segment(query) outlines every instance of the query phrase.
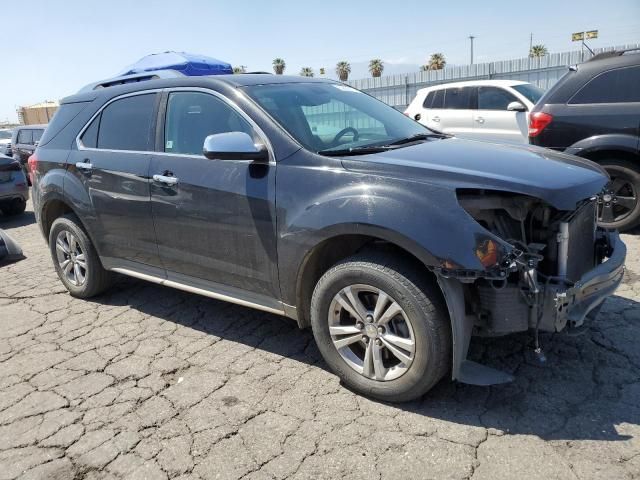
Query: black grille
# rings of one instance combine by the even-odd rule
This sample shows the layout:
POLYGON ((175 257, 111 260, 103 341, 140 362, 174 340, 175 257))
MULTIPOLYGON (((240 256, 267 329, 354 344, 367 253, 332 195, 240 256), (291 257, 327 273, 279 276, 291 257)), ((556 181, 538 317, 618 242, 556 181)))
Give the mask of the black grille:
POLYGON ((595 240, 596 218, 596 205, 595 201, 590 201, 574 212, 567 220, 569 223, 569 239, 567 269, 567 278, 572 281, 576 281, 583 275, 595 266, 595 240))

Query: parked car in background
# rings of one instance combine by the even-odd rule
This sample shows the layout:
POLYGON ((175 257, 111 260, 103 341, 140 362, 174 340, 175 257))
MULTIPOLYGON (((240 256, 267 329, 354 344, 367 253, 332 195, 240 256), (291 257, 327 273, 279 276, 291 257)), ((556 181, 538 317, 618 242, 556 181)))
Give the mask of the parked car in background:
POLYGON ((41 125, 29 125, 17 127, 13 129, 12 144, 13 156, 23 165, 25 165, 29 157, 35 150, 47 126, 43 124, 41 125))
POLYGON ((8 156, 12 155, 11 141, 12 137, 12 129, 0 129, 0 154, 8 156))
POLYGON ((640 50, 603 52, 584 63, 570 69, 540 100, 531 114, 529 130, 530 143, 575 155, 592 160, 603 166, 611 177, 611 181, 599 199, 598 220, 604 227, 628 230, 640 224, 640 50))
POLYGON ((543 93, 541 89, 527 82, 504 80, 476 80, 438 85, 418 90, 417 95, 406 110, 405 114, 432 129, 461 137, 491 141, 521 143, 528 143, 528 121, 529 113, 543 93))
POLYGON ((312 330, 325 361, 350 388, 379 399, 402 402, 420 396, 446 375, 463 382, 486 385, 512 380, 511 375, 466 359, 471 334, 499 335, 526 330, 554 332, 587 324, 623 278, 626 249, 617 232, 595 228, 595 196, 609 180, 604 170, 590 161, 527 146, 474 142, 431 131, 389 106, 349 86, 325 79, 251 74, 152 79, 145 73, 120 86, 97 85, 63 101, 28 165, 33 174, 34 211, 61 282, 75 297, 88 298, 108 289, 115 272, 285 316, 312 330))
POLYGON ((0 155, 0 210, 6 215, 17 215, 23 213, 26 207, 26 203, 29 197, 29 192, 27 180, 22 167, 16 159, 4 155, 0 155))

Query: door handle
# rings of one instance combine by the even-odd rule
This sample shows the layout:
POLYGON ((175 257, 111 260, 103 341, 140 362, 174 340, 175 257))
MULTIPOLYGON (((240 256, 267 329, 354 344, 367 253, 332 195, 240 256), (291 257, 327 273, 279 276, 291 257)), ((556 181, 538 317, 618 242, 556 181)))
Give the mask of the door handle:
POLYGON ((152 178, 156 182, 160 183, 164 183, 166 185, 175 185, 178 183, 178 179, 174 176, 170 176, 164 175, 154 174, 152 178))
POLYGON ((82 162, 77 162, 75 165, 78 169, 87 171, 92 170, 93 166, 88 160, 88 159, 82 162))
POLYGON ((440 117, 438 116, 434 116, 436 117, 432 117, 432 121, 436 122, 440 122, 440 117))
POLYGON ((476 117, 475 121, 482 124, 485 121, 483 117, 476 117))

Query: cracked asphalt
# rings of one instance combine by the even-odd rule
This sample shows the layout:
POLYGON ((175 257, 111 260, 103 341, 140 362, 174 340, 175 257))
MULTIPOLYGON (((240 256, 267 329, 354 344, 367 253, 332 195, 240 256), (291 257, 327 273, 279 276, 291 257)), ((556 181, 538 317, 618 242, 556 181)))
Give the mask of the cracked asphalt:
POLYGON ((136 280, 121 278, 111 292, 89 301, 72 299, 58 280, 30 208, 20 218, 0 218, 0 225, 23 246, 27 259, 0 269, 0 479, 210 479, 517 479, 640 479, 640 242, 640 234, 623 236, 630 250, 625 285, 605 305, 597 319, 582 336, 544 335, 541 340, 549 361, 543 368, 532 361, 528 335, 474 340, 471 354, 481 361, 515 373, 515 383, 483 389, 444 381, 418 402, 394 405, 367 400, 342 387, 320 358, 309 331, 300 331, 290 320, 136 280))

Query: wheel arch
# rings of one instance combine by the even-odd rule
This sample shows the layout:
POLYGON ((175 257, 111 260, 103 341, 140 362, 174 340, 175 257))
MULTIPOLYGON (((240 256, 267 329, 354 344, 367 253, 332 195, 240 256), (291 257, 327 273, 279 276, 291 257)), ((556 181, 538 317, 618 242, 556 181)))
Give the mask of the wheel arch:
POLYGON ((326 238, 307 251, 298 269, 295 296, 296 300, 297 320, 300 327, 305 328, 310 325, 309 311, 314 288, 321 276, 339 261, 366 250, 381 251, 407 259, 423 270, 425 276, 432 278, 436 283, 436 276, 410 244, 410 242, 400 242, 376 231, 377 232, 347 233, 336 234, 326 238))

